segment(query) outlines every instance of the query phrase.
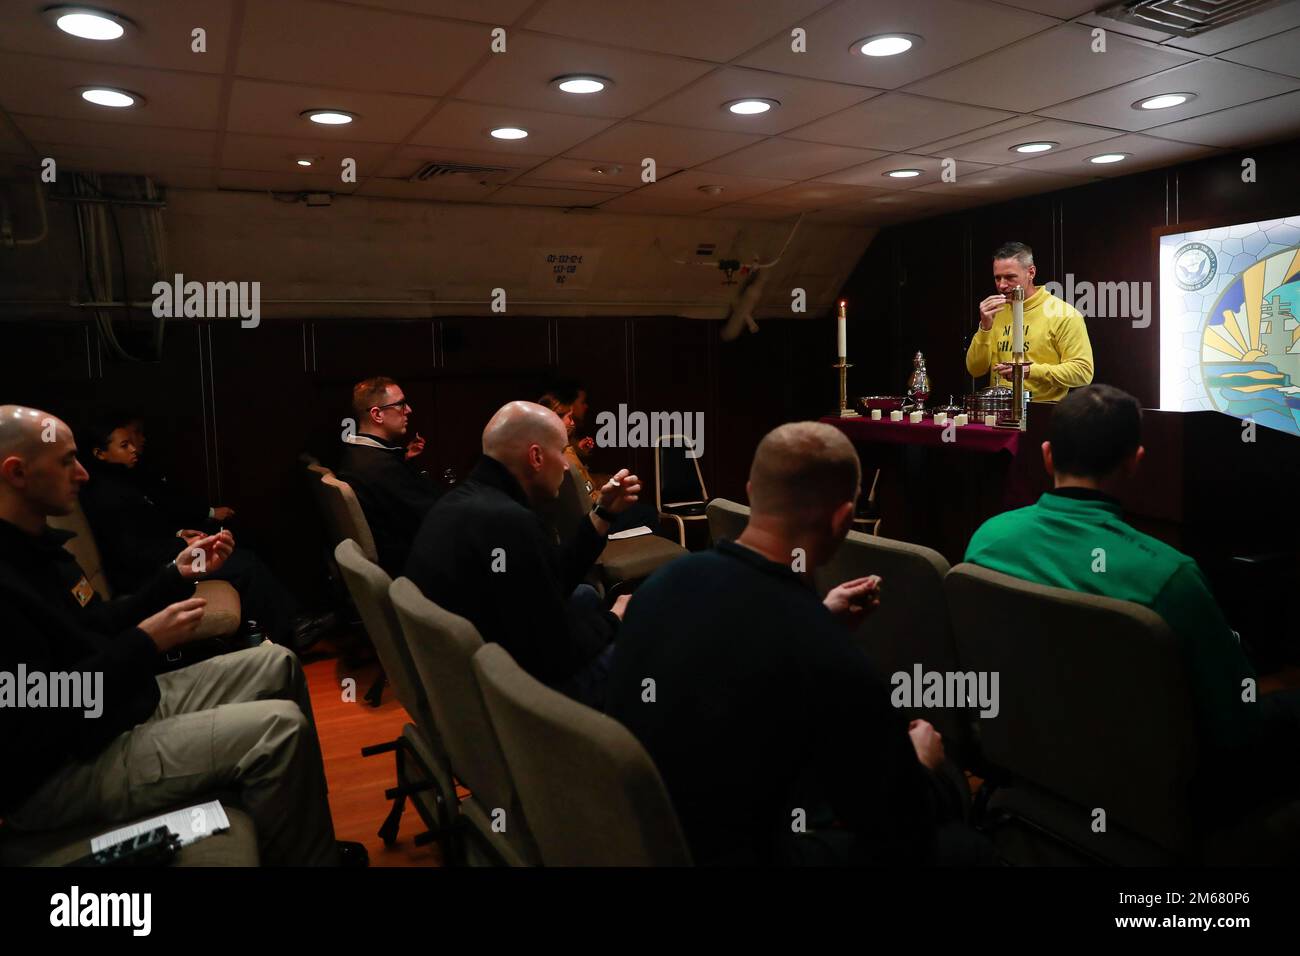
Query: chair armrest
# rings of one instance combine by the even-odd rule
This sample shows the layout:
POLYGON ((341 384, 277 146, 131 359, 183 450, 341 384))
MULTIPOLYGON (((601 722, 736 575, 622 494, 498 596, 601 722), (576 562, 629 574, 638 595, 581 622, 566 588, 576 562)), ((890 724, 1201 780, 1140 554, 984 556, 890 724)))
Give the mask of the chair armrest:
POLYGON ((660 512, 658 514, 660 529, 674 535, 681 547, 686 548, 686 537, 684 521, 678 516, 660 512))

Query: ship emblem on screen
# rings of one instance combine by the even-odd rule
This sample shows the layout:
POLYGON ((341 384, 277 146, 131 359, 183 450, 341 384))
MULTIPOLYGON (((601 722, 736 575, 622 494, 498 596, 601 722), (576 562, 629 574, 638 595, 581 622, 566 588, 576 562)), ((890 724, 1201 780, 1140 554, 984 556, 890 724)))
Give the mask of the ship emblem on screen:
POLYGON ((1300 245, 1264 257, 1241 272, 1226 286, 1206 314, 1201 336, 1201 368, 1205 390, 1213 406, 1219 411, 1300 436, 1300 280, 1300 245))
POLYGON ((1217 262, 1214 252, 1207 246, 1197 241, 1181 247, 1177 252, 1174 259, 1175 279, 1179 287, 1185 291, 1195 291, 1205 287, 1213 280, 1217 272, 1217 262))

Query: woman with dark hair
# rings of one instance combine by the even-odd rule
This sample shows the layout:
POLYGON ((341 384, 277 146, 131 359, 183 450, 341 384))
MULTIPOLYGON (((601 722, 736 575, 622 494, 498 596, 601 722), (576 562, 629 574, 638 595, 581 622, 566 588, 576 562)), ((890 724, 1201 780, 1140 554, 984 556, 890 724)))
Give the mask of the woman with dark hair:
MULTIPOLYGON (((197 532, 175 527, 165 510, 155 501, 135 471, 140 456, 133 437, 130 414, 107 413, 82 430, 81 455, 91 479, 80 490, 81 505, 93 530, 109 581, 117 591, 134 592, 174 558, 178 547, 197 532)), ((311 619, 298 615, 297 602, 253 551, 238 547, 219 570, 207 576, 230 582, 240 594, 244 617, 257 621, 262 630, 278 643, 303 652, 319 639, 331 617, 311 619)))

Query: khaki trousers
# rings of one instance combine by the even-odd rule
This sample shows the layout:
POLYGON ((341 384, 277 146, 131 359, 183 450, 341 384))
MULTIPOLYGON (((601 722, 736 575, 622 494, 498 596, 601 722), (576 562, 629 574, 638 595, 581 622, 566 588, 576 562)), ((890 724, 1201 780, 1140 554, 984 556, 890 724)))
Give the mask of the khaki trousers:
POLYGON ((255 822, 263 865, 336 865, 337 855, 320 750, 304 675, 294 653, 268 641, 255 648, 226 654, 157 677, 162 698, 151 718, 116 738, 93 759, 68 762, 5 820, 17 830, 47 830, 94 823, 123 823, 230 790, 255 822))

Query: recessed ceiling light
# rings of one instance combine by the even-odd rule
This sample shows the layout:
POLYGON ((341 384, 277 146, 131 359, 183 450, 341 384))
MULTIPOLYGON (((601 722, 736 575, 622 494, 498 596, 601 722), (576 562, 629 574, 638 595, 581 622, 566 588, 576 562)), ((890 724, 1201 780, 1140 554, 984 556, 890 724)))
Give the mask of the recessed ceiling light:
POLYGON ((529 135, 528 131, 520 128, 510 127, 501 127, 490 130, 490 135, 495 138, 505 140, 517 140, 525 138, 529 135))
POLYGON ((895 169, 882 174, 892 178, 913 178, 921 175, 922 171, 918 169, 895 169))
POLYGON ((312 159, 301 158, 296 160, 297 165, 304 167, 309 167, 313 165, 312 159))
POLYGON ((1167 93, 1141 100, 1131 104, 1133 109, 1156 110, 1171 108, 1182 105, 1197 96, 1193 93, 1167 93))
POLYGON ((1030 154, 1044 152, 1050 150, 1059 145, 1059 143, 1051 142, 1033 142, 1016 145, 1010 148, 1016 152, 1030 154))
POLYGON ((90 103, 101 106, 115 108, 126 108, 143 103, 143 98, 137 94, 110 88, 88 88, 81 91, 82 98, 90 103))
POLYGON ((560 77, 552 81, 561 91, 572 94, 592 94, 600 92, 612 84, 609 79, 593 75, 572 75, 560 77))
POLYGON ((908 51, 919 45, 923 41, 920 36, 912 34, 883 34, 865 38, 855 41, 851 48, 854 52, 864 56, 877 57, 886 57, 898 55, 908 51))
POLYGON ((767 112, 773 108, 780 105, 779 101, 767 98, 749 98, 729 102, 724 104, 730 112, 740 115, 755 115, 767 112))
POLYGON ((323 125, 346 125, 352 123, 357 115, 348 112, 332 109, 314 109, 305 111, 300 115, 315 123, 323 125))
POLYGON ((1109 153, 1090 157, 1089 162, 1096 164, 1109 164, 1119 162, 1127 158, 1131 154, 1123 153, 1109 153))
POLYGON ((623 167, 618 164, 605 164, 592 167, 592 172, 602 175, 609 176, 618 176, 622 171, 623 167))
POLYGON ((715 196, 720 194, 724 191, 724 187, 720 185, 704 185, 697 187, 698 190, 708 195, 715 196))
POLYGON ((114 40, 121 37, 130 21, 120 16, 92 8, 75 6, 55 6, 44 11, 46 16, 62 31, 76 37, 100 41, 114 40))

